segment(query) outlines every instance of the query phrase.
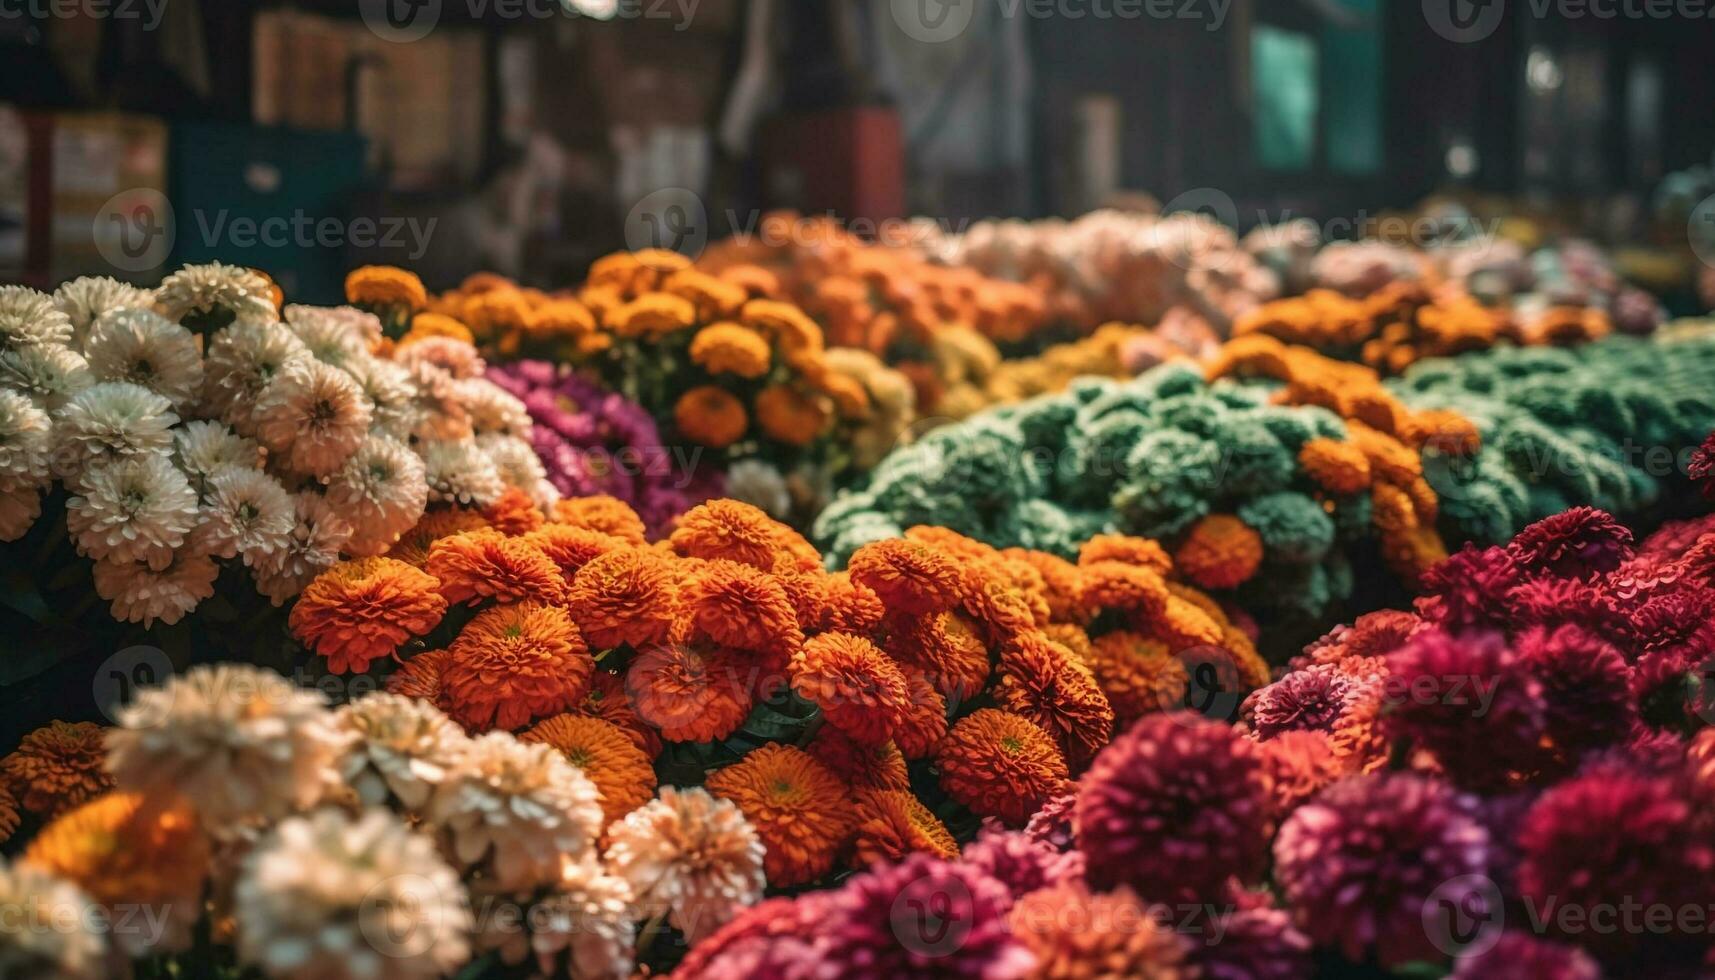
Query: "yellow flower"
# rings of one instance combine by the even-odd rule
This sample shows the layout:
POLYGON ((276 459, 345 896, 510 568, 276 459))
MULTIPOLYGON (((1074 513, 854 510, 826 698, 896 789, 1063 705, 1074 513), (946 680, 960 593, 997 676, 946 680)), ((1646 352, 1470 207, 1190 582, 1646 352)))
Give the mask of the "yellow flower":
POLYGON ((419 310, 427 304, 427 292, 419 277, 410 272, 389 266, 365 266, 354 270, 346 277, 345 288, 348 303, 376 307, 402 307, 411 311, 419 310))
POLYGON ((667 293, 647 293, 611 311, 608 317, 608 322, 613 331, 621 336, 656 339, 690 327, 696 322, 696 309, 690 301, 667 293))
POLYGON ((692 360, 712 374, 730 373, 744 378, 758 378, 767 373, 770 365, 771 351, 767 340, 752 329, 735 323, 723 322, 704 327, 695 336, 689 350, 692 360))

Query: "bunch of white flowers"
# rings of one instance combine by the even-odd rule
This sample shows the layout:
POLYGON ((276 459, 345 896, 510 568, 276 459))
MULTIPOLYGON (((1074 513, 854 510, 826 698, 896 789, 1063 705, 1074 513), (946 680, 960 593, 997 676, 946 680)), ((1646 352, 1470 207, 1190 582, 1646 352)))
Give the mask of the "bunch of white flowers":
POLYGON ((270 282, 250 270, 216 263, 180 269, 151 293, 104 277, 67 282, 52 296, 20 286, 0 286, 0 541, 14 541, 29 531, 56 482, 65 487, 67 526, 79 552, 95 561, 94 586, 122 621, 174 624, 214 592, 222 561, 243 565, 260 593, 279 606, 341 557, 382 554, 436 502, 485 507, 514 485, 546 508, 556 496, 530 449, 530 417, 519 400, 481 376, 482 361, 470 344, 444 338, 392 347, 375 316, 350 308, 276 307, 270 282))

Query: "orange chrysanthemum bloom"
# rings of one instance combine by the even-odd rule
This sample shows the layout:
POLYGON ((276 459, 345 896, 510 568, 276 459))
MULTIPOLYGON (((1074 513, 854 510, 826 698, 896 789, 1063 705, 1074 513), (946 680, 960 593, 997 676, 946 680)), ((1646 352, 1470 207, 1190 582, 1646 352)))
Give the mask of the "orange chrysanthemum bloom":
POLYGON ((603 532, 561 523, 548 523, 525 535, 523 539, 543 553, 559 568, 565 583, 569 585, 582 567, 601 555, 632 546, 627 540, 603 532))
POLYGON ((710 321, 736 315, 749 296, 742 287, 690 267, 667 276, 662 285, 663 290, 691 301, 696 308, 699 320, 710 321))
POLYGON ((345 281, 345 292, 348 302, 361 306, 403 308, 413 312, 424 307, 428 301, 427 291, 419 277, 408 271, 389 266, 363 266, 350 272, 345 281))
POLYGON ((982 816, 995 816, 1013 825, 1021 825, 1055 795, 1063 791, 1069 776, 1066 760, 1052 738, 1027 718, 1002 710, 985 707, 956 722, 937 750, 936 760, 941 785, 950 797, 982 816))
POLYGON ((487 598, 503 603, 531 600, 551 604, 563 601, 564 583, 558 566, 530 542, 520 538, 511 538, 492 528, 482 528, 442 539, 432 544, 426 570, 440 582, 441 594, 450 602, 475 606, 487 598))
POLYGON ((887 741, 909 712, 909 693, 905 677, 899 667, 868 639, 844 633, 825 633, 804 642, 791 663, 791 683, 795 693, 821 708, 826 721, 858 741, 873 744, 887 741))
POLYGON ((553 509, 554 522, 606 533, 635 544, 644 544, 646 540, 646 528, 641 518, 629 504, 610 495, 598 495, 584 498, 564 498, 555 502, 553 509))
POLYGON ((449 649, 451 655, 442 672, 443 704, 449 715, 471 730, 516 729, 538 718, 570 710, 585 696, 595 664, 577 628, 563 609, 531 601, 488 608, 469 621, 449 649))
POLYGON ((776 440, 794 446, 806 446, 815 440, 828 421, 828 413, 815 401, 787 385, 774 385, 762 391, 756 398, 755 409, 758 421, 763 431, 776 440))
POLYGON ((483 515, 494 528, 509 536, 524 535, 541 527, 545 522, 542 512, 524 491, 516 487, 508 486, 501 496, 483 510, 483 515))
POLYGON ((879 596, 871 589, 852 580, 848 572, 838 572, 827 576, 823 593, 823 613, 821 621, 823 628, 861 634, 871 633, 880 626, 886 611, 879 596))
POLYGON ((724 740, 740 727, 756 702, 757 668, 728 650, 703 650, 687 644, 659 643, 640 650, 628 669, 625 685, 639 718, 658 729, 663 739, 674 742, 708 742, 724 740))
POLYGON ((649 758, 653 759, 660 754, 663 744, 659 732, 639 717, 625 688, 625 676, 598 668, 594 675, 588 691, 575 710, 580 715, 606 721, 618 728, 649 758))
POLYGON ((689 348, 691 359, 711 374, 730 374, 749 379, 760 378, 768 372, 771 359, 771 350, 767 339, 748 327, 734 323, 714 323, 698 331, 689 348))
POLYGON ((447 650, 439 649, 421 652, 405 661, 385 679, 385 691, 402 696, 418 698, 433 704, 440 704, 442 689, 442 674, 451 655, 447 650))
POLYGON ((412 318, 410 330, 398 343, 401 348, 415 342, 434 337, 445 337, 468 343, 474 343, 474 338, 467 326, 452 316, 435 312, 419 312, 412 318))
POLYGON ((313 580, 299 597, 287 620, 295 638, 327 658, 330 673, 365 672, 374 659, 396 656, 400 647, 413 637, 427 634, 442 621, 448 602, 438 590, 437 578, 404 562, 382 557, 367 557, 336 564, 313 580))
POLYGON ((710 774, 704 785, 711 793, 736 803, 765 845, 764 871, 773 887, 789 887, 814 881, 828 872, 851 830, 852 820, 846 787, 839 777, 802 750, 772 742, 754 750, 737 763, 710 774))
POLYGON ((650 758, 619 727, 600 719, 577 714, 562 714, 545 719, 519 736, 522 741, 548 743, 586 774, 599 790, 606 824, 619 819, 653 798, 657 781, 650 758))
POLYGON ((1287 730, 1260 744, 1261 766, 1268 792, 1270 815, 1275 820, 1282 820, 1322 789, 1352 772, 1351 760, 1337 751, 1329 734, 1318 730, 1287 730))
POLYGON ((959 613, 944 613, 939 615, 920 618, 902 624, 892 643, 893 653, 903 662, 923 672, 937 691, 946 697, 961 702, 976 696, 987 682, 991 665, 987 646, 969 621, 959 613))
POLYGON ((27 734, 16 750, 0 760, 0 774, 26 810, 43 818, 51 818, 111 788, 114 782, 105 767, 104 729, 94 723, 54 721, 27 734))
POLYGON ((746 324, 772 337, 789 363, 794 365, 819 356, 824 348, 824 339, 821 330, 812 319, 796 306, 789 303, 767 300, 752 300, 743 306, 740 318, 746 324))
POLYGON ((718 386, 706 385, 693 388, 683 394, 674 406, 674 421, 680 432, 696 443, 714 449, 726 448, 743 437, 748 428, 749 421, 743 405, 733 394, 718 386))
POLYGON ((1032 602, 1030 596, 997 571, 980 567, 967 570, 960 609, 972 622, 980 626, 991 642, 1004 642, 1046 623, 1050 614, 1045 601, 1032 602))
POLYGON ((76 884, 98 902, 109 905, 140 903, 171 903, 176 899, 188 907, 168 910, 188 925, 201 911, 194 906, 209 868, 209 845, 190 806, 179 800, 169 805, 150 802, 141 793, 107 793, 63 814, 45 827, 31 843, 22 859, 76 884))
POLYGON ((925 852, 945 860, 955 860, 959 855, 958 844, 942 822, 909 791, 878 791, 870 790, 857 793, 856 820, 850 866, 860 870, 877 863, 898 861, 916 852, 925 852))
POLYGON ((1059 980, 1103 980, 1120 977, 1146 977, 1152 980, 1184 980, 1201 975, 1198 968, 1187 961, 1187 941, 1162 922, 1159 911, 1144 903, 1128 886, 1106 893, 1093 893, 1080 881, 1067 881, 1022 895, 1007 915, 1013 934, 1032 953, 1037 962, 1035 977, 1059 980))
POLYGON ((1126 631, 1118 631, 1096 638, 1092 643, 1089 665, 1114 712, 1117 723, 1123 726, 1147 714, 1168 709, 1183 704, 1188 681, 1186 667, 1161 641, 1126 631))
POLYGON ((573 578, 566 602, 584 637, 595 649, 604 650, 628 644, 637 650, 666 640, 677 615, 676 588, 668 560, 650 549, 633 547, 608 552, 587 562, 573 578))
POLYGON ((682 557, 731 560, 765 571, 821 571, 821 556, 802 536, 776 521, 754 505, 731 499, 714 499, 698 505, 684 514, 669 539, 674 552, 682 557))
POLYGON ((1320 486, 1332 493, 1346 495, 1359 493, 1371 485, 1372 475, 1369 459, 1360 448, 1348 442, 1319 436, 1306 442, 1299 451, 1298 461, 1309 477, 1320 486))
POLYGON ((941 551, 955 558, 987 563, 1003 558, 1003 553, 989 545, 944 527, 925 525, 914 525, 906 530, 904 535, 906 539, 941 551))
POLYGON ((964 577, 958 564, 939 550, 915 542, 899 539, 886 539, 861 546, 852 556, 848 564, 848 570, 853 580, 869 588, 879 596, 890 615, 905 617, 931 615, 957 606, 963 590, 964 577))
POLYGON ((1224 628, 1196 604, 1171 594, 1167 603, 1159 616, 1151 621, 1149 632, 1176 652, 1195 647, 1218 647, 1224 637, 1224 628))
POLYGON ((760 266, 752 265, 736 265, 723 270, 719 273, 718 278, 743 290, 749 299, 767 298, 779 295, 781 291, 779 277, 772 272, 760 266))
POLYGON ((946 733, 948 726, 946 702, 924 672, 908 667, 904 672, 907 680, 908 709, 894 730, 894 741, 904 758, 917 759, 929 757, 946 733))
POLYGON ((695 305, 684 298, 665 293, 646 293, 608 312, 606 322, 614 333, 622 337, 657 339, 690 327, 698 320, 695 305))
POLYGON ((792 605, 780 583, 772 576, 753 567, 723 558, 699 563, 681 584, 681 603, 684 614, 696 631, 721 646, 760 653, 764 661, 780 669, 804 641, 792 605))
POLYGON ((0 843, 4 843, 15 834, 21 822, 20 806, 16 798, 11 791, 0 785, 0 843))
POLYGON ((874 744, 858 742, 831 725, 824 725, 817 729, 806 750, 855 789, 909 790, 910 782, 906 760, 896 743, 890 741, 874 744))
POLYGON ((427 511, 411 530, 405 533, 385 555, 421 569, 426 566, 430 549, 435 541, 463 532, 488 526, 488 522, 479 512, 458 507, 427 511))
POLYGON ((1135 620, 1147 620, 1159 615, 1165 608, 1170 595, 1161 576, 1151 569, 1110 561, 1101 561, 1082 567, 1083 589, 1079 604, 1093 610, 1113 609, 1127 614, 1135 620))
POLYGON ((1088 666, 1090 659, 1092 644, 1091 638, 1083 627, 1068 623, 1051 623, 1041 629, 1049 638, 1067 649, 1079 663, 1088 666))
POLYGON ((1113 561, 1150 569, 1163 578, 1172 570, 1172 564, 1167 553, 1159 543, 1152 539, 1121 535, 1097 535, 1084 543, 1079 550, 1079 566, 1089 566, 1098 562, 1113 561))
POLYGON ((1007 557, 1023 561, 1036 569, 1044 583, 1043 596, 1047 603, 1052 621, 1082 624, 1088 621, 1090 612, 1082 603, 1083 574, 1077 565, 1050 553, 1013 548, 1002 553, 1007 557))
POLYGON ((993 694, 998 705, 1028 719, 1053 737, 1072 766, 1082 768, 1113 738, 1114 711, 1091 673, 1067 650, 1038 631, 1021 635, 1001 653, 993 694))
POLYGON ((1254 577, 1262 562, 1264 549, 1260 534, 1231 514, 1212 514, 1202 518, 1191 527, 1176 551, 1174 558, 1177 570, 1190 581, 1203 588, 1222 589, 1235 588, 1254 577))

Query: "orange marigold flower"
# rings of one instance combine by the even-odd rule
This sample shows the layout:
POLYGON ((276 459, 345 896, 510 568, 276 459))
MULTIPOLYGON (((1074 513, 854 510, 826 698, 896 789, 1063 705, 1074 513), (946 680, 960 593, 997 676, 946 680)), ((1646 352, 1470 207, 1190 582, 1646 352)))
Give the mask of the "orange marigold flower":
POLYGON ((1165 577, 1172 569, 1172 564, 1167 553, 1156 540, 1140 537, 1120 535, 1097 535, 1084 543, 1079 550, 1079 565, 1086 566, 1105 561, 1116 561, 1123 564, 1139 566, 1152 570, 1159 576, 1165 577))
POLYGON ((563 609, 530 600, 483 610, 465 626, 449 648, 450 658, 442 669, 444 705, 450 716, 472 730, 517 729, 532 719, 567 711, 584 698, 595 664, 577 628, 563 609))
POLYGON ((880 626, 886 611, 879 596, 870 588, 854 581, 846 571, 828 575, 823 592, 822 628, 860 634, 870 634, 880 626))
POLYGON ((411 272, 390 266, 363 266, 350 272, 345 281, 345 294, 349 303, 371 307, 398 307, 413 311, 421 309, 428 303, 427 291, 419 277, 411 272))
POLYGON ((185 930, 201 916, 199 902, 210 859, 208 843, 192 809, 181 800, 165 804, 148 800, 143 794, 114 792, 102 795, 58 817, 37 834, 22 859, 74 883, 96 901, 108 905, 142 903, 165 906, 176 932, 185 930))
POLYGON ((88 722, 54 721, 25 735, 17 749, 0 760, 0 774, 26 810, 43 818, 52 818, 112 787, 113 779, 105 769, 105 735, 101 726, 88 722))
POLYGON ((762 391, 756 398, 755 409, 758 421, 764 432, 775 439, 792 446, 805 446, 813 442, 822 431, 828 420, 828 414, 815 400, 786 385, 774 385, 762 391))
POLYGON ((1003 642, 1046 623, 1050 614, 1045 601, 1032 602, 1029 594, 1018 588, 1004 576, 987 568, 967 568, 966 583, 960 609, 970 620, 983 628, 990 639, 997 642, 1003 642))
POLYGON ((400 339, 399 346, 403 347, 415 342, 433 337, 445 337, 468 343, 474 343, 474 338, 467 326, 453 317, 442 313, 432 312, 419 312, 412 318, 410 330, 400 339))
MULTIPOLYGON (((1067 880, 1020 896, 1007 915, 1013 934, 1032 953, 1037 962, 1035 977, 1059 980, 1102 980, 1120 977, 1136 977, 1154 980, 1185 980, 1202 975, 1197 966, 1187 962, 1187 941, 1162 922, 1160 911, 1147 905, 1126 885, 1107 893, 1092 893, 1081 880, 1067 880)), ((1241 952, 1234 959, 1246 965, 1234 968, 1231 975, 1254 976, 1241 952)), ((1262 950, 1274 947, 1258 944, 1258 962, 1266 962, 1262 950)))
POLYGON ((698 331, 691 343, 689 351, 692 360, 711 374, 730 374, 749 379, 760 378, 768 372, 771 360, 771 350, 767 339, 750 328, 738 323, 713 323, 698 331))
POLYGON ((821 330, 812 319, 796 306, 789 303, 763 299, 747 302, 742 309, 740 318, 742 322, 771 336, 779 346, 789 363, 819 356, 824 348, 824 340, 821 330))
POLYGON ((496 529, 508 536, 524 535, 542 526, 546 522, 542 513, 525 491, 509 485, 499 498, 482 511, 484 518, 496 529))
POLYGON ((1115 714, 1117 723, 1122 727, 1147 714, 1168 709, 1183 704, 1188 681, 1187 668, 1161 641, 1127 631, 1116 631, 1095 639, 1092 644, 1089 665, 1115 714))
POLYGON ((1044 583, 1043 596, 1047 603, 1052 621, 1082 624, 1088 621, 1089 611, 1082 603, 1083 584, 1082 573, 1078 566, 1058 556, 1044 552, 1013 548, 1003 552, 1004 556, 1025 562, 1037 570, 1044 583))
POLYGON ((385 556, 422 568, 426 566, 430 549, 434 542, 461 532, 488 526, 488 522, 479 512, 458 507, 428 510, 414 527, 403 535, 385 556))
POLYGON ((828 872, 852 828, 852 818, 846 786, 837 775, 801 749, 773 743, 760 747, 736 763, 710 774, 704 785, 712 794, 732 801, 742 811, 766 846, 764 869, 770 886, 789 887, 814 881, 828 872))
POLYGON ((668 561, 651 549, 634 547, 607 552, 587 562, 575 575, 567 594, 568 609, 588 642, 596 649, 604 650, 627 644, 638 650, 666 640, 677 616, 676 588, 668 561))
POLYGON ((688 268, 668 275, 662 284, 663 291, 680 296, 692 302, 696 308, 700 320, 709 321, 736 315, 749 297, 742 287, 692 268, 688 268))
POLYGON ((706 385, 690 389, 681 396, 674 407, 674 420, 679 431, 694 442, 713 449, 726 448, 743 437, 748 427, 748 417, 742 404, 733 394, 718 386, 706 385))
POLYGON ((856 789, 909 790, 910 780, 905 757, 896 743, 892 741, 870 744, 859 742, 832 725, 821 725, 806 748, 809 753, 856 789))
POLYGON ((956 801, 982 816, 996 816, 1010 824, 1021 825, 1051 798, 1064 790, 1069 775, 1065 758, 1052 738, 1032 722, 1016 713, 985 707, 956 722, 937 750, 936 761, 942 788, 956 801))
POLYGON ((958 613, 944 613, 910 620, 902 624, 891 643, 894 654, 903 662, 922 671, 937 691, 946 697, 961 702, 976 696, 987 682, 991 665, 987 646, 970 621, 958 613))
POLYGON ((584 698, 575 709, 578 714, 606 721, 618 728, 651 760, 660 754, 663 744, 659 732, 639 717, 625 688, 625 676, 598 668, 584 698))
POLYGON ((564 597, 564 583, 558 566, 540 550, 524 539, 508 537, 494 528, 482 528, 441 539, 431 546, 426 571, 439 580, 441 594, 450 602, 474 606, 488 598, 502 603, 530 600, 558 604, 564 597))
POLYGON ((699 564, 681 584, 681 601, 684 614, 695 629, 721 646, 760 653, 765 662, 781 668, 804 641, 791 603, 781 585, 774 577, 751 566, 726 559, 714 559, 699 564))
POLYGON ((651 758, 619 727, 600 719, 579 714, 561 714, 542 720, 519 736, 522 741, 547 743, 552 746, 588 776, 599 790, 606 824, 619 819, 653 798, 657 781, 651 758))
POLYGON ((397 695, 417 698, 439 706, 441 700, 443 671, 451 653, 443 649, 422 651, 405 661, 385 679, 384 686, 386 691, 397 695))
POLYGON ((1253 690, 1266 686, 1272 680, 1272 668, 1260 655, 1250 637, 1238 628, 1230 625, 1223 628, 1222 646, 1231 654, 1239 672, 1241 681, 1246 688, 1253 690))
POLYGON ((1099 561, 1082 567, 1084 581, 1079 604, 1093 610, 1111 609, 1126 613, 1135 619, 1148 619, 1159 615, 1166 607, 1170 594, 1160 574, 1152 569, 1111 561, 1099 561))
POLYGON ((643 295, 608 312, 606 323, 620 337, 657 339, 688 328, 697 321, 697 313, 694 304, 684 298, 665 293, 651 292, 643 295))
POLYGON ((871 406, 871 395, 861 380, 837 370, 829 369, 814 375, 806 372, 805 380, 818 390, 831 398, 841 417, 848 419, 862 419, 868 414, 871 406))
POLYGON ((1160 615, 1149 622, 1149 632, 1164 642, 1175 652, 1195 647, 1218 647, 1224 636, 1223 627, 1195 604, 1176 596, 1169 596, 1167 604, 1160 615))
POLYGON ((412 637, 425 635, 440 623, 448 606, 435 577, 404 562, 384 557, 369 557, 338 563, 315 578, 299 597, 288 618, 288 626, 299 641, 327 658, 330 673, 365 672, 374 659, 397 656, 398 649, 412 637))
POLYGON ((791 681, 794 692, 821 708, 827 722, 860 742, 877 743, 887 741, 910 710, 907 682, 901 669, 868 639, 844 633, 825 633, 805 641, 791 661, 791 681))
POLYGON ((1313 481, 1330 492, 1341 495, 1355 494, 1369 487, 1372 477, 1369 459, 1360 448, 1348 442, 1325 437, 1308 440, 1301 448, 1298 457, 1300 464, 1313 481))
POLYGON ((1337 752, 1330 736, 1324 731, 1300 729, 1285 731, 1260 744, 1261 767, 1268 793, 1270 814, 1275 821, 1282 820, 1322 789, 1351 773, 1351 760, 1337 752))
POLYGON ((19 803, 11 791, 0 785, 0 843, 4 843, 15 834, 21 822, 21 816, 19 803))
POLYGON ((905 617, 930 615, 950 609, 959 602, 964 587, 964 577, 958 564, 939 550, 915 542, 899 539, 886 539, 861 546, 851 557, 847 567, 852 579, 876 592, 890 615, 905 617))
POLYGON ((1020 634, 1000 655, 993 695, 999 706, 1027 718, 1053 737, 1072 766, 1082 768, 1113 738, 1114 712, 1092 673, 1067 650, 1041 632, 1020 634))
POLYGON ((926 852, 945 860, 955 860, 959 855, 958 844, 942 822, 910 792, 865 790, 856 794, 856 821, 850 866, 860 870, 876 863, 899 861, 915 852, 926 852))
POLYGON ((736 286, 745 292, 749 299, 767 298, 779 295, 781 291, 779 279, 774 273, 760 266, 752 265, 738 265, 722 270, 718 276, 722 281, 736 286))
POLYGON ((1221 589, 1235 588, 1254 577, 1262 562, 1264 549, 1260 535, 1235 516, 1228 514, 1211 514, 1197 521, 1190 529, 1176 551, 1174 558, 1177 570, 1192 582, 1204 588, 1221 589))
POLYGON ((1092 647, 1091 638, 1083 627, 1068 623, 1051 623, 1041 629, 1049 638, 1067 649, 1079 663, 1088 665, 1092 647))
POLYGON ((698 505, 684 514, 669 538, 674 553, 684 557, 708 559, 728 559, 765 571, 820 571, 821 555, 801 536, 753 505, 732 499, 714 499, 698 505))
POLYGON ((1169 594, 1190 604, 1201 610, 1214 622, 1223 629, 1232 625, 1230 619, 1218 602, 1207 594, 1193 587, 1180 582, 1168 581, 1167 588, 1169 594))
POLYGON ((755 704, 757 668, 730 651, 701 649, 682 643, 659 643, 640 650, 628 669, 625 685, 640 719, 658 729, 663 739, 674 742, 708 742, 724 740, 741 726, 755 704))
POLYGON ((923 671, 907 668, 906 672, 908 709, 894 730, 894 741, 904 758, 917 759, 929 757, 946 733, 948 726, 946 702, 923 671))
POLYGON ((539 550, 558 566, 565 582, 569 585, 582 567, 598 557, 609 552, 631 547, 631 543, 621 538, 603 532, 561 523, 549 523, 523 536, 525 541, 539 550))
POLYGON ((555 502, 552 515, 554 522, 606 533, 635 544, 644 544, 646 540, 646 528, 641 518, 629 504, 608 494, 581 498, 564 498, 555 502))
POLYGON ((940 550, 952 557, 983 562, 992 562, 1003 557, 1003 553, 989 545, 944 527, 924 525, 914 525, 905 531, 904 538, 940 550))

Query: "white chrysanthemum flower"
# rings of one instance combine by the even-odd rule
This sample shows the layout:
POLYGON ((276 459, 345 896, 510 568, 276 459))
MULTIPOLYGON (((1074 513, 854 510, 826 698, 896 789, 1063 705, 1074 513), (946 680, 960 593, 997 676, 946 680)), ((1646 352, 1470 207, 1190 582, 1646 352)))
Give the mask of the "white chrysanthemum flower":
POLYGON ((612 871, 629 882, 641 910, 654 914, 665 908, 672 924, 694 942, 721 926, 740 908, 760 900, 764 884, 764 846, 741 811, 733 802, 715 797, 702 788, 681 789, 663 786, 658 797, 608 828, 607 862, 612 871))
POLYGON ((380 324, 377 318, 348 307, 333 309, 299 305, 285 307, 283 320, 317 360, 342 368, 350 361, 368 356, 370 341, 380 335, 380 324), (364 317, 375 324, 373 338, 364 317))
POLYGON ((302 491, 293 496, 295 519, 294 526, 285 546, 252 568, 258 591, 279 606, 302 591, 315 577, 338 561, 341 551, 353 535, 353 529, 319 493, 302 491))
POLYGON ((760 460, 746 459, 734 463, 727 472, 726 494, 733 499, 754 505, 775 519, 783 519, 789 514, 792 502, 786 479, 777 468, 760 460))
POLYGON ((349 553, 358 556, 369 556, 383 553, 418 522, 427 507, 428 490, 423 459, 400 441, 373 435, 365 441, 330 479, 326 491, 326 499, 338 515, 355 530, 346 547, 349 553))
POLYGON ((246 268, 214 262, 209 264, 186 266, 166 278, 155 291, 156 309, 165 317, 200 332, 218 330, 236 321, 248 319, 273 320, 275 316, 271 287, 263 277, 246 268))
POLYGON ((495 432, 527 437, 531 434, 532 422, 527 409, 520 399, 485 378, 474 378, 455 382, 457 396, 464 408, 474 430, 479 433, 495 432))
POLYGON ((0 908, 10 913, 0 927, 0 976, 20 980, 97 980, 105 975, 107 947, 102 935, 90 928, 101 922, 99 909, 88 895, 71 882, 25 861, 9 866, 0 859, 0 908))
POLYGON ((339 467, 366 438, 371 421, 371 407, 352 377, 338 368, 310 358, 293 362, 280 372, 259 395, 252 416, 259 439, 290 471, 324 477, 339 467))
POLYGON ((449 337, 433 336, 413 341, 399 348, 394 355, 396 360, 409 367, 421 364, 428 364, 439 368, 455 379, 472 379, 481 377, 486 369, 486 364, 477 351, 469 342, 449 337))
MULTIPOLYGON (((97 319, 108 312, 123 309, 150 309, 155 301, 151 292, 109 277, 81 277, 62 284, 53 295, 54 306, 68 317, 77 338, 84 338, 97 319)), ((81 339, 77 346, 81 349, 81 339)))
POLYGON ((199 540, 210 555, 226 558, 240 556, 247 568, 264 564, 287 547, 296 523, 294 500, 275 478, 263 472, 236 467, 229 467, 216 473, 208 479, 209 488, 201 510, 201 522, 196 531, 199 540))
POLYGON ((283 821, 246 858, 234 889, 238 959, 279 980, 430 980, 448 975, 468 962, 473 921, 464 887, 429 838, 408 828, 395 814, 372 808, 354 817, 331 807, 283 821))
POLYGON ((39 345, 0 353, 0 386, 23 394, 40 407, 50 412, 58 410, 73 396, 89 388, 94 382, 83 357, 65 346, 39 345))
POLYGON ((256 399, 273 378, 291 364, 312 357, 301 341, 281 323, 243 320, 219 332, 208 342, 204 367, 203 403, 206 411, 223 419, 243 434, 252 434, 251 416, 256 399))
POLYGON ((181 412, 192 408, 199 397, 203 376, 202 356, 194 336, 183 327, 148 310, 123 309, 111 312, 97 320, 88 337, 85 357, 91 373, 97 381, 128 381, 157 392, 168 399, 181 412))
POLYGON ((20 486, 10 489, 0 489, 0 542, 10 542, 21 538, 32 526, 41 513, 41 498, 38 489, 20 486))
POLYGON ((12 391, 0 389, 0 490, 22 487, 33 489, 41 487, 51 479, 50 460, 52 425, 47 414, 24 396, 12 391))
POLYGON ((167 625, 175 624, 213 594, 219 573, 219 564, 192 541, 173 552, 166 566, 158 570, 143 562, 98 561, 94 566, 94 582, 97 594, 111 603, 111 614, 116 621, 142 624, 149 629, 157 619, 167 625))
POLYGON ((197 494, 183 474, 164 455, 152 454, 95 463, 83 471, 79 483, 81 493, 67 499, 67 527, 75 540, 79 553, 99 560, 118 563, 143 562, 156 572, 167 567, 198 521, 197 494))
POLYGON ((504 493, 506 486, 493 462, 478 446, 474 439, 436 440, 420 443, 418 449, 423 459, 431 500, 486 507, 504 493))
POLYGON ((561 495, 547 478, 545 468, 529 442, 519 437, 497 433, 485 433, 474 438, 477 446, 494 464, 499 476, 506 485, 519 488, 527 493, 538 507, 548 511, 561 495))
POLYGON ((0 286, 0 350, 12 350, 35 346, 67 347, 73 342, 73 332, 70 319, 54 305, 52 297, 24 286, 0 286))
POLYGON ((195 420, 173 429, 173 459, 199 493, 207 495, 209 477, 225 468, 260 469, 265 455, 254 440, 239 435, 223 422, 208 420, 195 420))
POLYGON ((54 415, 55 472, 73 483, 86 468, 97 463, 132 457, 167 454, 172 448, 172 427, 180 420, 165 397, 135 384, 127 382, 101 382, 75 395, 54 415))
POLYGON ((412 434, 418 439, 457 439, 470 437, 473 433, 471 422, 459 396, 458 382, 445 370, 427 361, 401 363, 409 372, 416 392, 417 424, 412 434))
POLYGON ((356 737, 339 765, 339 775, 365 806, 380 806, 394 796, 408 811, 420 811, 469 742, 468 735, 435 706, 419 699, 378 692, 337 709, 336 722, 356 737))
POLYGON ((356 382, 372 407, 371 432, 408 442, 419 423, 423 409, 409 371, 393 362, 365 355, 348 361, 343 366, 356 382))
POLYGON ((551 894, 532 907, 530 943, 543 976, 568 976, 588 980, 624 980, 632 976, 635 963, 635 924, 632 919, 632 891, 627 881, 607 872, 598 861, 570 861, 551 894))
POLYGON ((520 892, 555 883, 564 860, 592 852, 601 831, 602 819, 598 790, 583 772, 546 743, 523 743, 507 732, 491 732, 471 741, 431 798, 425 818, 441 830, 448 850, 465 869, 484 864, 498 890, 520 892))
POLYGON ((317 802, 333 780, 334 764, 343 752, 348 737, 336 728, 319 692, 299 688, 271 670, 240 664, 196 667, 159 687, 144 690, 120 712, 118 727, 109 731, 107 765, 119 788, 161 798, 177 793, 193 804, 210 833, 230 835, 257 821, 269 822, 317 802))

